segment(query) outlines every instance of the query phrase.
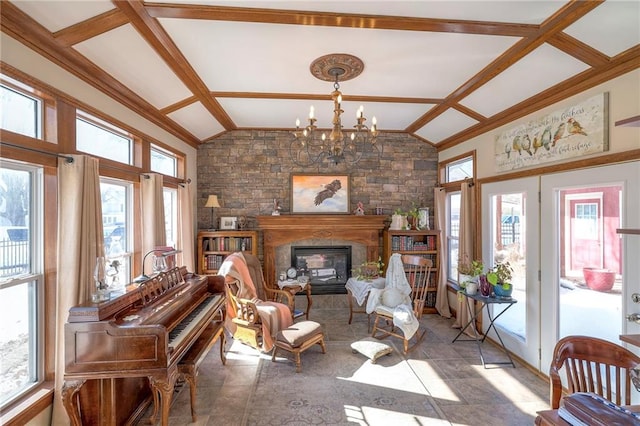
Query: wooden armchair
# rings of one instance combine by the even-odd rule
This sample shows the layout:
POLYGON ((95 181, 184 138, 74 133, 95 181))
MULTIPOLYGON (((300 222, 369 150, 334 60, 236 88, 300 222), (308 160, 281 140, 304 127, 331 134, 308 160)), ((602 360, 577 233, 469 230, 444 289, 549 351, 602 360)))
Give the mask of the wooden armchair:
POLYGON ((618 405, 631 405, 631 369, 640 363, 640 358, 625 348, 614 343, 597 338, 585 336, 568 336, 558 341, 555 347, 549 373, 550 379, 550 404, 552 409, 559 408, 562 391, 562 383, 560 370, 564 367, 567 379, 568 393, 585 392, 595 393, 618 405))
POLYGON ((225 326, 235 339, 249 345, 258 350, 269 352, 273 346, 273 337, 281 330, 291 325, 293 320, 291 308, 293 302, 289 293, 282 291, 270 291, 265 287, 260 262, 254 255, 235 253, 229 256, 221 268, 221 273, 224 274, 227 299, 227 318, 225 326))

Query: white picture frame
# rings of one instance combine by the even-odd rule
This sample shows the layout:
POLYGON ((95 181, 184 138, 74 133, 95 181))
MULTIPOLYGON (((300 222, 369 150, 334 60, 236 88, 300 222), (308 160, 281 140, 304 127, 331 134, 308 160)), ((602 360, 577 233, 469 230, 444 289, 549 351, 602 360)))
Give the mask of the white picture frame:
POLYGON ((237 217, 220 217, 220 229, 223 230, 236 230, 237 228, 237 217))

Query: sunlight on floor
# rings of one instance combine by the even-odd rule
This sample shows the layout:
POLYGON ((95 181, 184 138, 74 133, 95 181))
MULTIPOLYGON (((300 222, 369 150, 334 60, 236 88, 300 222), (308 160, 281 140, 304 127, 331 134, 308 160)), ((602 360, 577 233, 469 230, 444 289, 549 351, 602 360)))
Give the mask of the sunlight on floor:
POLYGON ((415 376, 406 361, 401 361, 393 365, 387 365, 373 364, 369 361, 365 361, 360 368, 355 371, 352 377, 337 377, 337 379, 350 381, 363 384, 371 385, 424 395, 428 395, 428 393, 422 384, 415 376))
POLYGON ((364 426, 387 425, 401 425, 405 426, 416 425, 451 425, 449 421, 430 417, 418 416, 412 414, 370 407, 360 407, 345 405, 345 413, 349 423, 356 423, 364 426))

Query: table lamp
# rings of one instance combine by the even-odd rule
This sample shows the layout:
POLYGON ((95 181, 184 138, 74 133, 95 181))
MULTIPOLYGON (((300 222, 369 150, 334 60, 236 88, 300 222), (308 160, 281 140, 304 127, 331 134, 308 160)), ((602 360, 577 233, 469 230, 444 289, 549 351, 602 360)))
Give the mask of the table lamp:
POLYGON ((209 195, 206 203, 204 207, 212 208, 211 209, 211 225, 210 230, 215 230, 214 213, 214 208, 218 208, 221 207, 218 201, 217 195, 209 195))
POLYGON ((153 253, 160 253, 155 255, 157 256, 165 258, 183 252, 179 249, 166 251, 161 251, 156 247, 148 252, 143 256, 142 267, 142 275, 138 276, 139 277, 134 278, 133 283, 140 283, 146 281, 150 279, 150 277, 144 273, 145 261, 148 256, 153 253))

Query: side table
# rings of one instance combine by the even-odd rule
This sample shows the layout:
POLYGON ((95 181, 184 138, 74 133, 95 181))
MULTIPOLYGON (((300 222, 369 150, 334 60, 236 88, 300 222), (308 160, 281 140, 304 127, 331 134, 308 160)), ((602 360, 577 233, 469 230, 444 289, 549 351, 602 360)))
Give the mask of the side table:
MULTIPOLYGON (((353 313, 362 313, 366 314, 365 308, 369 293, 372 288, 384 288, 385 284, 385 277, 379 277, 369 281, 363 280, 359 280, 353 277, 350 277, 345 285, 347 293, 350 314, 348 324, 352 324, 353 313), (354 298, 358 308, 354 308, 354 298)), ((370 328, 370 318, 368 315, 368 333, 370 328)))
POLYGON ((486 297, 480 294, 470 295, 456 287, 460 294, 475 301, 480 302, 479 307, 474 309, 472 307, 473 303, 465 303, 468 307, 470 319, 468 323, 463 327, 453 340, 452 343, 459 341, 475 341, 478 347, 483 367, 487 369, 486 364, 507 365, 512 365, 514 369, 516 367, 494 323, 497 319, 513 305, 518 301, 512 298, 486 297), (498 339, 502 349, 507 356, 509 360, 508 362, 489 362, 485 361, 482 351, 482 345, 492 327, 498 339), (481 337, 478 332, 475 325, 476 320, 485 308, 489 319, 489 325, 485 334, 481 337), (475 339, 458 339, 470 325, 475 335, 475 339), (497 315, 493 316, 489 307, 491 305, 507 305, 497 315))
POLYGON ((307 320, 309 320, 309 314, 312 304, 312 300, 311 295, 312 287, 310 282, 305 284, 301 283, 296 280, 286 280, 282 281, 278 280, 277 283, 278 287, 283 290, 288 292, 295 298, 296 295, 305 292, 307 300, 307 304, 306 308, 304 312, 294 309, 293 316, 294 319, 299 317, 304 314, 307 320))

